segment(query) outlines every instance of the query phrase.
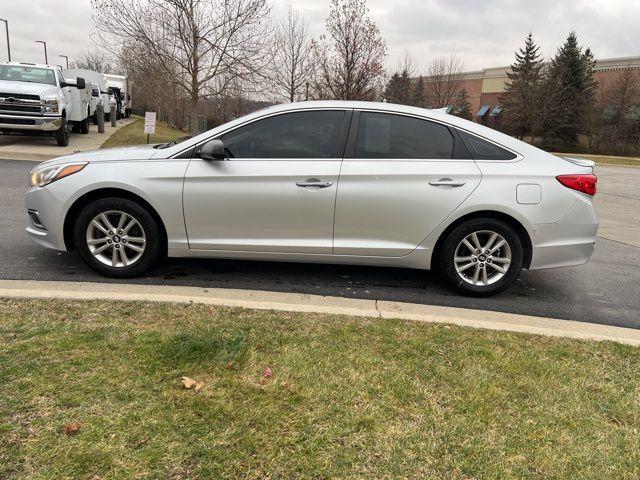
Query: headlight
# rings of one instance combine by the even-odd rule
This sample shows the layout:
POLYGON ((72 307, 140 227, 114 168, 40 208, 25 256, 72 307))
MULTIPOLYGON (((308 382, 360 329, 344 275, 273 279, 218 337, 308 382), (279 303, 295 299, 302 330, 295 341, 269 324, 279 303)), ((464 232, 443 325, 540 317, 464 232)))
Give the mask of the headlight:
POLYGON ((58 113, 59 111, 59 104, 57 99, 53 99, 49 100, 45 100, 44 103, 44 113, 58 113))
POLYGON ((43 187, 55 181, 78 172, 82 170, 87 164, 87 162, 83 163, 79 163, 58 165, 49 167, 45 167, 33 170, 30 175, 30 186, 43 187))

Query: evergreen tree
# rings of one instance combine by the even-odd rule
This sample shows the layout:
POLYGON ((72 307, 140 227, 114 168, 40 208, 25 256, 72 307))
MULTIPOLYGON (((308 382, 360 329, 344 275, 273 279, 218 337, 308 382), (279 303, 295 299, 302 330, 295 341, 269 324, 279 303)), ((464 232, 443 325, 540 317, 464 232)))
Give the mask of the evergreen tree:
POLYGON ((472 114, 471 105, 469 101, 468 94, 465 87, 463 87, 456 96, 453 107, 451 113, 456 116, 463 118, 467 120, 472 120, 472 114))
POLYGON ((594 100, 596 83, 593 74, 595 62, 591 51, 588 47, 584 52, 579 45, 576 33, 571 31, 564 44, 560 48, 551 62, 550 75, 554 76, 557 82, 561 86, 564 93, 562 101, 566 112, 566 121, 553 131, 548 133, 556 137, 567 146, 574 146, 578 140, 578 134, 584 131, 586 115, 591 108, 594 100))
POLYGON ((425 90, 424 79, 422 75, 420 75, 417 80, 413 86, 412 90, 411 95, 410 105, 423 108, 425 107, 425 103, 424 90, 425 90))
POLYGON ((410 104, 411 96, 411 84, 409 71, 404 67, 400 75, 400 101, 396 103, 398 103, 407 105, 410 104))
POLYGON ((386 102, 393 103, 399 103, 400 93, 400 76, 396 71, 391 77, 387 83, 384 94, 384 98, 386 102))
POLYGON ((540 57, 540 48, 535 42, 531 33, 525 38, 525 46, 515 53, 515 61, 511 66, 511 71, 507 73, 508 80, 505 87, 505 91, 500 97, 500 101, 504 109, 505 124, 510 130, 521 138, 526 134, 530 134, 532 130, 537 107, 535 100, 542 83, 542 71, 543 63, 540 57))
POLYGON ((400 72, 395 72, 391 77, 385 88, 385 99, 388 103, 405 104, 409 104, 411 95, 411 84, 408 70, 404 69, 400 72))

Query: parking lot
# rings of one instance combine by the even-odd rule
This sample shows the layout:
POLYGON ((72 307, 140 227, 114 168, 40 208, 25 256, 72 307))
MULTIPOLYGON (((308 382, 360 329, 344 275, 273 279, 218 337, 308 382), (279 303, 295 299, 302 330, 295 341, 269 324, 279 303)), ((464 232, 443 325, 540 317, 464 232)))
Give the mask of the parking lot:
MULTIPOLYGON (((598 167, 600 181, 597 202, 602 228, 593 258, 584 266, 560 269, 524 272, 516 284, 500 295, 486 299, 467 298, 453 294, 443 286, 435 275, 424 271, 367 267, 216 260, 171 260, 146 276, 129 281, 135 284, 162 284, 228 288, 240 288, 303 293, 453 306, 569 319, 640 328, 640 298, 637 294, 637 273, 640 266, 640 168, 598 167)), ((0 165, 0 278, 33 280, 116 281, 99 276, 88 269, 75 253, 61 253, 47 250, 29 242, 23 232, 24 218, 23 197, 28 172, 35 162, 1 160, 0 165)))
POLYGON ((131 122, 129 119, 118 120, 116 127, 112 127, 110 123, 105 122, 105 133, 98 133, 97 125, 90 124, 90 129, 88 134, 71 133, 70 138, 70 142, 68 146, 64 147, 57 146, 54 138, 47 136, 9 135, 0 135, 0 158, 4 158, 34 160, 46 160, 54 157, 66 155, 80 151, 85 151, 98 149, 108 138, 120 128, 131 122))

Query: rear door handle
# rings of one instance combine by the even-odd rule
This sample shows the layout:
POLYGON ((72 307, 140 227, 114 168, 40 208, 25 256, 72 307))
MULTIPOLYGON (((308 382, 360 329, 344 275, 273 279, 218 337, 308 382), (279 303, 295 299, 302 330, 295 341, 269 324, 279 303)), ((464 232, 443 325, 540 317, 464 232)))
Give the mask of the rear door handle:
POLYGON ((449 178, 442 178, 436 181, 431 181, 427 183, 432 186, 442 186, 459 187, 464 186, 466 182, 462 182, 453 180, 449 178))
POLYGON ((309 179, 309 180, 302 182, 296 182, 297 187, 313 187, 326 188, 332 186, 333 182, 323 181, 322 181, 315 179, 309 179))

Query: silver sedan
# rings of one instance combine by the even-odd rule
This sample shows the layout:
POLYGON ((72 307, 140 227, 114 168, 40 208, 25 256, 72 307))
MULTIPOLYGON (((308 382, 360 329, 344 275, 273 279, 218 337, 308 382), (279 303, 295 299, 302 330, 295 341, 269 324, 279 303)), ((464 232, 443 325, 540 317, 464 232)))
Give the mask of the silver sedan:
POLYGON ((47 161, 32 170, 26 199, 28 236, 43 246, 66 251, 76 250, 89 266, 106 276, 123 277, 138 276, 164 257, 224 258, 376 265, 438 270, 452 287, 465 294, 490 295, 507 288, 521 271, 584 264, 593 252, 598 224, 592 201, 597 186, 591 161, 560 158, 484 126, 436 111, 382 103, 325 101, 280 105, 261 110, 182 142, 80 153, 47 161))

